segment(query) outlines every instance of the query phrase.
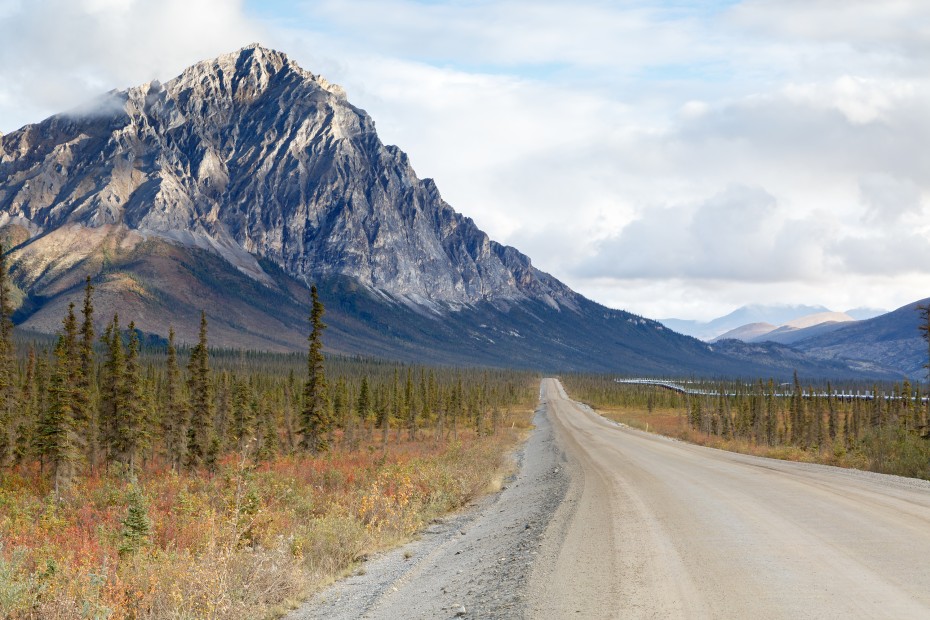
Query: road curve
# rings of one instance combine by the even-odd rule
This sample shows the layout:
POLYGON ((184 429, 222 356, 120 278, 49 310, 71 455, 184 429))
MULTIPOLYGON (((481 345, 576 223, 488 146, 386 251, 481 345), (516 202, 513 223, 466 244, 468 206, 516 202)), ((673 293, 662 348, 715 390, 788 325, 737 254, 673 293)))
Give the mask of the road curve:
POLYGON ((930 618, 930 484, 921 481, 815 465, 778 461, 700 447, 618 426, 567 398, 558 381, 547 379, 540 390, 558 441, 567 458, 570 480, 567 494, 545 532, 529 582, 528 616, 545 618, 930 618))

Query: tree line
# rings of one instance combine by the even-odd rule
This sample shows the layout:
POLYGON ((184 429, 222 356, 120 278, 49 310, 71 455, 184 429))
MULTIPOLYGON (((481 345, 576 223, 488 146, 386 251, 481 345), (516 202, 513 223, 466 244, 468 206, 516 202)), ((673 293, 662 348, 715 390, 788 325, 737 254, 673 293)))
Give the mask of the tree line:
POLYGON ((143 336, 132 321, 124 328, 115 314, 98 337, 95 329, 94 286, 90 276, 85 281, 83 303, 79 310, 71 303, 52 347, 31 342, 26 353, 18 355, 13 339, 12 306, 6 259, 0 249, 0 466, 6 467, 34 462, 50 477, 57 497, 83 472, 107 468, 132 474, 143 464, 157 462, 177 470, 211 472, 223 456, 233 452, 260 460, 287 453, 315 455, 334 449, 355 450, 364 444, 386 447, 391 441, 456 440, 461 430, 480 435, 496 433, 518 403, 527 401, 533 389, 531 374, 509 371, 425 367, 358 358, 327 359, 323 354, 324 308, 313 286, 311 292, 307 356, 216 350, 209 348, 207 316, 201 312, 199 339, 193 347, 178 346, 172 329, 164 347, 142 347, 143 336))
POLYGON ((772 448, 787 447, 829 455, 859 454, 875 471, 930 478, 930 448, 927 404, 919 386, 906 379, 897 383, 867 385, 844 382, 840 388, 829 382, 803 385, 796 372, 792 381, 785 384, 760 380, 749 383, 733 381, 693 381, 688 383, 692 393, 682 393, 656 386, 618 383, 612 375, 570 375, 565 378, 566 387, 579 398, 596 406, 640 409, 651 413, 655 411, 676 412, 681 427, 709 436, 772 448))

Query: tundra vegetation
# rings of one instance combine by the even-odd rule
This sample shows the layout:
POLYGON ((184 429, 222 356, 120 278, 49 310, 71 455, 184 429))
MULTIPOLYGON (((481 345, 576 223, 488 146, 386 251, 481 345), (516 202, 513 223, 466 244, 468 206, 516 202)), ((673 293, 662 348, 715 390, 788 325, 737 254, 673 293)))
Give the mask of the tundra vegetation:
POLYGON ((190 348, 149 338, 114 315, 99 336, 94 330, 93 282, 88 278, 79 311, 72 303, 54 341, 14 334, 5 265, 0 266, 0 618, 258 618, 275 616, 323 584, 351 570, 370 553, 405 540, 431 519, 461 506, 488 488, 506 465, 506 455, 528 422, 539 379, 526 372, 439 368, 322 355, 323 307, 313 294, 308 354, 287 355, 210 349, 206 316, 201 318, 200 340, 190 348))
POLYGON ((793 381, 779 384, 773 380, 747 382, 727 381, 686 381, 677 383, 696 393, 687 394, 652 385, 622 383, 607 375, 571 375, 564 377, 565 387, 571 396, 597 409, 607 417, 632 426, 719 448, 777 458, 822 463, 918 478, 930 479, 930 439, 928 435, 928 406, 919 384, 904 380, 898 383, 860 384, 852 383, 802 382, 795 373, 793 381))

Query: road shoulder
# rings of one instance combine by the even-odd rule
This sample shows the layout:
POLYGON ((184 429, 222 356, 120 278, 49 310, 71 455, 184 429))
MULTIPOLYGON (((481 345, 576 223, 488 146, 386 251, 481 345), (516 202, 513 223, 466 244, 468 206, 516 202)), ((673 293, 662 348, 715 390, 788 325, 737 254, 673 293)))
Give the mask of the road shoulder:
POLYGON ((288 616, 289 620, 369 618, 449 618, 528 617, 528 583, 544 534, 569 486, 563 456, 556 442, 545 406, 541 403, 534 417, 535 428, 526 442, 515 454, 518 469, 500 492, 483 499, 470 509, 451 516, 429 527, 412 543, 378 556, 366 563, 363 569, 320 593, 288 616))

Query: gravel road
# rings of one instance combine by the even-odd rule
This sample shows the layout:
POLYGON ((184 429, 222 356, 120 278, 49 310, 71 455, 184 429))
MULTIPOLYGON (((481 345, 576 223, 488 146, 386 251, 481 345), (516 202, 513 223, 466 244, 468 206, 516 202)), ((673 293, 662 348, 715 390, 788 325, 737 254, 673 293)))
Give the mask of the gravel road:
POLYGON ((452 516, 430 527, 415 541, 400 549, 380 555, 365 564, 363 574, 356 574, 334 585, 288 616, 289 620, 335 619, 518 618, 526 617, 528 582, 547 525, 560 505, 568 486, 564 459, 554 440, 552 429, 543 399, 534 417, 535 430, 515 456, 517 462, 516 473, 506 482, 502 491, 484 499, 466 511, 452 516))
POLYGON ((567 399, 556 380, 544 380, 534 433, 519 455, 520 471, 503 492, 427 531, 418 542, 368 563, 366 575, 351 578, 320 595, 291 618, 930 618, 930 483, 864 472, 766 459, 699 447, 620 426, 567 399))

